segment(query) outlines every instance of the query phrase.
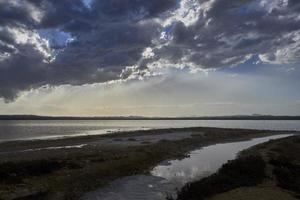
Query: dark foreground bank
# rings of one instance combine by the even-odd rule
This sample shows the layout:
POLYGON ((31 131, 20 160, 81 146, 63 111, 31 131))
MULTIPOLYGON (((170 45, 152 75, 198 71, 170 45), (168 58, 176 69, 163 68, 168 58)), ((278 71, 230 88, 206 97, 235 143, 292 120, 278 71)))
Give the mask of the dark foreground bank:
POLYGON ((287 200, 300 199, 300 136, 294 136, 288 138, 280 139, 268 142, 254 147, 248 150, 243 151, 239 157, 235 160, 230 161, 222 166, 222 168, 216 173, 208 177, 195 182, 186 184, 178 193, 177 200, 200 200, 204 199, 219 200, 233 200, 237 199, 262 200, 270 199, 275 200, 279 200, 283 199, 287 200))
POLYGON ((112 134, 113 135, 80 137, 45 141, 26 141, 2 143, 0 147, 0 199, 78 199, 84 193, 106 185, 115 179, 126 176, 149 173, 149 170, 163 160, 179 158, 185 156, 187 152, 203 146, 216 143, 250 139, 256 137, 262 137, 277 134, 281 134, 283 132, 236 129, 204 128, 184 128, 180 129, 173 129, 151 130, 112 134))

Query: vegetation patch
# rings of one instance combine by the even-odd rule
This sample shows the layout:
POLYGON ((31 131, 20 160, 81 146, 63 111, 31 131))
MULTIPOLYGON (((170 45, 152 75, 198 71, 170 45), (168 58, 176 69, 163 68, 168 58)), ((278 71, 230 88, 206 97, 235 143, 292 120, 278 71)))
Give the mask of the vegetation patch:
POLYGON ((21 162, 9 162, 1 163, 0 166, 0 183, 13 184, 22 182, 23 179, 27 177, 34 176, 41 176, 47 174, 48 174, 59 169, 63 167, 62 163, 57 161, 51 160, 42 159, 42 160, 25 161, 21 162))
POLYGON ((40 192, 33 194, 22 197, 19 197, 13 200, 44 200, 46 197, 47 193, 45 192, 40 192))
MULTIPOLYGON (((254 199, 263 195, 267 199, 286 199, 279 195, 292 198, 300 198, 300 137, 296 135, 294 136, 270 141, 253 147, 242 152, 237 160, 231 161, 224 165, 222 167, 216 174, 198 181, 191 183, 185 185, 182 190, 178 191, 178 200, 197 200, 208 199, 214 195, 213 199, 243 199, 242 196, 248 194, 247 199, 254 199), (268 190, 279 192, 275 194, 273 193, 275 192, 260 194, 255 193, 258 191, 267 191, 259 184, 263 182, 268 184, 268 190), (281 187, 285 190, 280 190, 281 187)), ((166 199, 173 200, 172 196, 166 199)))
MULTIPOLYGON (((201 135, 200 136, 178 140, 162 140, 148 144, 138 145, 113 145, 109 146, 93 145, 87 146, 83 148, 47 150, 36 152, 27 152, 8 158, 7 156, 1 155, 6 161, 0 162, 0 199, 11 199, 17 197, 21 197, 38 194, 38 192, 44 193, 40 198, 48 199, 54 197, 58 200, 61 199, 79 199, 81 195, 88 191, 92 191, 98 188, 106 185, 117 178, 138 174, 148 173, 150 169, 158 163, 164 160, 184 157, 186 153, 199 147, 219 142, 234 141, 256 137, 270 135, 271 132, 239 129, 198 128, 187 128, 185 129, 171 129, 159 130, 139 131, 135 133, 117 133, 101 137, 102 139, 106 138, 127 141, 124 137, 133 138, 144 135, 152 135, 152 136, 176 132, 184 134, 189 133, 201 135)), ((73 145, 72 141, 79 144, 97 141, 100 136, 86 136, 54 141, 37 141, 23 142, 21 146, 31 148, 35 147, 41 148, 41 145, 53 146, 62 145, 73 145)), ((7 144, 1 146, 2 151, 7 150, 11 151, 15 144, 11 143, 7 144)), ((18 142, 18 149, 21 147, 18 142)))
POLYGON ((296 192, 296 193, 300 194, 300 165, 291 162, 284 156, 282 156, 276 159, 272 159, 270 162, 274 167, 273 172, 276 176, 278 184, 279 187, 296 192))
POLYGON ((275 147, 271 149, 270 160, 269 164, 273 166, 273 173, 276 177, 277 185, 282 188, 295 192, 299 198, 300 194, 300 141, 300 137, 294 136, 295 137, 286 138, 281 140, 280 143, 275 141, 275 147))
POLYGON ((246 157, 242 157, 235 160, 230 161, 222 166, 219 171, 215 174, 206 178, 202 179, 198 181, 186 184, 177 194, 177 200, 201 200, 219 193, 225 192, 241 186, 253 186, 258 184, 262 182, 265 177, 265 163, 263 159, 259 156, 250 156, 246 157))

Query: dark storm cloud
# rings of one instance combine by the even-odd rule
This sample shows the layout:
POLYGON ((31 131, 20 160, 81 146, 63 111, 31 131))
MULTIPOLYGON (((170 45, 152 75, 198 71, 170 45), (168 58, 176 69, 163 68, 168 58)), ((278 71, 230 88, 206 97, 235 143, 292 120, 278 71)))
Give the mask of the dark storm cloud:
POLYGON ((36 86, 41 86, 47 83, 45 80, 47 80, 47 71, 45 67, 41 61, 43 58, 40 53, 36 50, 30 45, 25 45, 21 47, 20 46, 19 51, 24 51, 21 53, 11 54, 11 58, 2 61, 0 69, 1 74, 0 75, 1 79, 0 94, 4 97, 9 101, 15 98, 19 90, 26 90, 36 86))
POLYGON ((298 62, 300 53, 300 18, 299 13, 300 5, 297 0, 282 1, 278 0, 236 0, 232 1, 224 0, 122 0, 93 0, 89 6, 82 0, 0 0, 0 96, 8 100, 14 99, 20 91, 38 87, 46 84, 53 85, 70 84, 77 85, 117 80, 125 69, 132 66, 137 68, 129 68, 132 73, 137 69, 147 70, 149 64, 163 60, 173 64, 186 62, 202 68, 215 68, 233 65, 243 62, 256 54, 265 62, 278 63, 298 62), (142 53, 148 47, 152 48, 153 55, 146 56, 142 53), (55 38, 50 37, 50 32, 55 32, 55 38), (57 43, 62 40, 64 44, 57 43))
POLYGON ((46 28, 55 28, 61 26, 67 25, 74 22, 78 23, 88 21, 89 23, 90 14, 88 9, 81 0, 68 0, 60 1, 50 0, 46 0, 48 1, 44 1, 39 5, 44 11, 45 9, 45 14, 40 24, 41 27, 46 28))
POLYGON ((145 47, 151 45, 151 40, 158 35, 161 25, 150 19, 158 17, 176 5, 176 0, 133 1, 115 0, 93 1, 90 9, 80 0, 66 0, 62 1, 50 0, 32 1, 17 1, 0 1, 1 18, 0 43, 1 58, 0 73, 0 96, 9 100, 15 98, 19 91, 37 87, 46 84, 56 85, 65 84, 82 84, 108 81, 118 79, 124 67, 136 64, 141 57, 141 53, 145 47), (62 51, 60 46, 51 50, 46 41, 37 34, 39 30, 45 31, 56 29, 70 34, 71 40, 62 51), (50 54, 56 55, 55 60, 51 61, 50 54))
POLYGON ((30 10, 27 8, 25 4, 20 2, 20 4, 18 5, 13 4, 9 1, 5 1, 3 0, 1 1, 0 2, 0 23, 2 26, 5 25, 12 25, 16 24, 21 23, 29 25, 34 22, 33 21, 30 15, 30 10))
MULTIPOLYGON (((174 46, 180 46, 181 50, 189 52, 185 56, 192 62, 205 68, 233 65, 243 61, 252 55, 263 54, 274 54, 282 49, 292 44, 299 43, 299 33, 300 27, 299 14, 294 6, 285 6, 279 3, 284 1, 235 1, 217 0, 212 2, 207 10, 204 10, 199 13, 200 16, 196 23, 188 27, 182 23, 178 22, 173 30, 174 38, 169 45, 174 46), (292 33, 295 35, 287 36, 292 33), (278 3, 278 7, 275 5, 278 3)), ((297 53, 300 53, 298 46, 297 53)), ((276 61, 280 64, 280 59, 276 61)))
POLYGON ((138 19, 140 17, 157 17, 164 12, 169 10, 170 9, 174 8, 176 4, 176 0, 154 0, 150 1, 140 0, 107 0, 103 1, 94 1, 92 5, 93 9, 93 12, 99 15, 104 15, 112 19, 116 19, 121 17, 123 18, 124 16, 128 18, 134 19, 138 19))

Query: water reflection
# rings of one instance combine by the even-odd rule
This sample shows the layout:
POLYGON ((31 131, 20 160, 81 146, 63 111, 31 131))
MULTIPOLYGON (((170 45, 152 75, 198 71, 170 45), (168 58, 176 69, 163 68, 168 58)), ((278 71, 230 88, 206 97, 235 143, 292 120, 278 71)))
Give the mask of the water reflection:
POLYGON ((219 144, 208 146, 196 151, 192 151, 187 158, 180 160, 172 160, 166 163, 156 166, 151 172, 151 176, 141 175, 122 178, 114 182, 109 186, 87 194, 81 199, 96 200, 165 200, 167 194, 175 195, 176 188, 180 188, 186 183, 209 175, 215 172, 225 163, 229 160, 234 159, 239 152, 257 144, 265 142, 271 139, 276 139, 289 136, 292 134, 285 134, 283 135, 277 135, 268 137, 258 138, 247 141, 219 144))
POLYGON ((253 139, 249 141, 239 142, 235 142, 222 144, 218 144, 205 147, 199 150, 193 151, 189 154, 189 157, 181 160, 175 160, 169 161, 167 165, 160 165, 154 168, 151 172, 152 175, 164 178, 176 185, 179 186, 187 182, 207 176, 213 173, 218 169, 226 162, 236 157, 237 153, 254 145, 265 142, 271 139, 276 139, 289 136, 288 134, 284 135, 280 135, 260 138, 253 139))

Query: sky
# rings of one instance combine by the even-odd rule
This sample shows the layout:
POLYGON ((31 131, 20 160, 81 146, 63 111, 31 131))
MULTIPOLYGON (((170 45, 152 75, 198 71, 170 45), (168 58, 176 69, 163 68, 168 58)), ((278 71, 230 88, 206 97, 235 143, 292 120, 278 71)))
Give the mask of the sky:
POLYGON ((0 0, 0 114, 21 114, 77 116, 199 116, 253 114, 288 115, 300 115, 300 0, 133 0, 0 0))

